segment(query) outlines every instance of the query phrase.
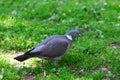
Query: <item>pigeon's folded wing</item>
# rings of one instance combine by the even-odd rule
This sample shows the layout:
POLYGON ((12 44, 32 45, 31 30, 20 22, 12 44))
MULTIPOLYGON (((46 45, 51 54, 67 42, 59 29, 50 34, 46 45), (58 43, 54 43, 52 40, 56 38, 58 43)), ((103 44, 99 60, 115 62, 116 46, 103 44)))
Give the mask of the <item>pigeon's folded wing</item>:
POLYGON ((63 39, 62 39, 56 38, 58 39, 53 39, 46 44, 43 50, 43 54, 42 52, 41 56, 46 57, 52 58, 56 57, 60 57, 60 56, 64 55, 64 54, 67 50, 69 44, 68 44, 67 40, 63 39))
POLYGON ((41 57, 45 57, 52 58, 59 57, 63 55, 64 55, 64 52, 65 54, 68 49, 69 44, 67 40, 65 39, 67 38, 61 37, 56 37, 58 36, 54 37, 54 36, 47 39, 40 44, 31 50, 27 52, 29 53, 24 53, 30 56, 36 57, 35 56, 41 57))

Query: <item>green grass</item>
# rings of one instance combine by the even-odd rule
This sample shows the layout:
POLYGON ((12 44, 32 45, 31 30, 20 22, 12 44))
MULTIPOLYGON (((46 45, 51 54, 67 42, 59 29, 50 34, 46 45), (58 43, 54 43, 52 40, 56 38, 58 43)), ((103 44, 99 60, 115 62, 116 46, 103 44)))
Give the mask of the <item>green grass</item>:
POLYGON ((36 80, 57 80, 55 79, 62 80, 100 80, 104 79, 109 80, 109 79, 120 80, 120 45, 116 44, 112 44, 115 46, 110 46, 112 42, 120 43, 120 0, 105 0, 107 1, 101 0, 98 1, 94 0, 39 0, 26 0, 28 1, 22 0, 0 0, 0 79, 5 80, 23 80, 29 78, 33 78, 36 80), (49 62, 45 61, 43 65, 39 65, 38 62, 39 59, 31 59, 22 63, 17 62, 13 59, 15 55, 23 54, 26 51, 30 49, 42 41, 49 36, 58 34, 62 35, 72 29, 78 29, 82 35, 82 37, 77 39, 73 44, 68 54, 63 57, 59 64, 55 64, 54 62, 50 64, 49 62))

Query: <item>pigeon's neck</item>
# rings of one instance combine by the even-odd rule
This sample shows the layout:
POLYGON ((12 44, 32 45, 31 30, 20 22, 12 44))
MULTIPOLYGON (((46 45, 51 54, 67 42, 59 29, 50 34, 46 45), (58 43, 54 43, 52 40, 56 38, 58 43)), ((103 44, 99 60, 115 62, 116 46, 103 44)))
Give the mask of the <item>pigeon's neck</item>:
POLYGON ((73 39, 71 38, 73 37, 67 34, 66 36, 68 39, 72 41, 73 39))

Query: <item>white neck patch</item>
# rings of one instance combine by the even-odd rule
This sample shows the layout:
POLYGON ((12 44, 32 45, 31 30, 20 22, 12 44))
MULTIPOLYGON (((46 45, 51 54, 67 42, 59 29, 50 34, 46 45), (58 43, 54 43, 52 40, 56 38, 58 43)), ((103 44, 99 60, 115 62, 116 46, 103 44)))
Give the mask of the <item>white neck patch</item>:
POLYGON ((66 35, 66 36, 69 40, 73 40, 71 36, 70 35, 66 35))

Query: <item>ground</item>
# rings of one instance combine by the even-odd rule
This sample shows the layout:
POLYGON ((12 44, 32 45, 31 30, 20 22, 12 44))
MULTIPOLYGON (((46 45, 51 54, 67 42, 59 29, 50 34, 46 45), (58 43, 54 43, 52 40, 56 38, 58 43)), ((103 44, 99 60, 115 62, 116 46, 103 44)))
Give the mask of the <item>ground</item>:
POLYGON ((55 79, 62 80, 120 80, 120 0, 98 0, 100 1, 94 0, 25 0, 0 0, 0 79, 5 80, 57 80, 55 79), (75 40, 73 43, 72 47, 68 53, 67 53, 57 65, 54 61, 51 63, 45 60, 43 65, 39 64, 40 59, 33 58, 21 63, 13 59, 16 56, 22 54, 28 50, 32 48, 38 44, 46 38, 52 35, 63 35, 73 29, 78 29, 82 35, 82 37, 75 40))

